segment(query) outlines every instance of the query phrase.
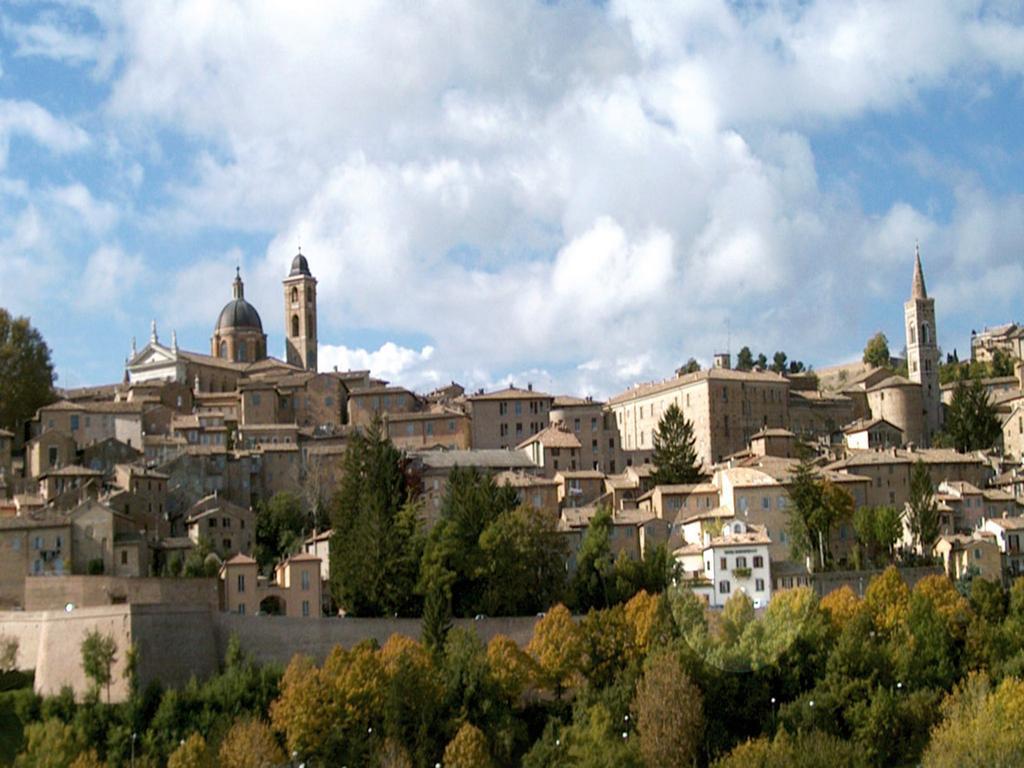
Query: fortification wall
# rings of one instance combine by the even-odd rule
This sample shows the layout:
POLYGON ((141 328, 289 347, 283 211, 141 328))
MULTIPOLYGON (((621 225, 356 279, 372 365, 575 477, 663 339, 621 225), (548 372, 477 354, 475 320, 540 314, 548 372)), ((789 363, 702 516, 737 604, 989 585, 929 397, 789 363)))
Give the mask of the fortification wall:
MULTIPOLYGON (((242 649, 260 663, 274 662, 286 665, 296 653, 300 653, 321 662, 336 644, 349 649, 363 640, 372 639, 383 645, 393 633, 419 640, 421 633, 420 619, 330 618, 315 619, 272 616, 252 616, 229 613, 214 613, 213 620, 217 630, 218 658, 223 658, 229 639, 233 634, 238 636, 242 649)), ((475 620, 460 619, 453 622, 455 626, 462 626, 476 631, 481 640, 485 643, 498 634, 506 635, 523 647, 528 643, 538 618, 534 617, 509 617, 475 620)))
POLYGON ((179 578, 175 579, 148 577, 134 578, 99 575, 32 576, 25 579, 25 610, 30 611, 63 610, 68 602, 79 608, 126 603, 144 605, 182 605, 201 606, 214 610, 219 609, 219 580, 214 578, 179 578))

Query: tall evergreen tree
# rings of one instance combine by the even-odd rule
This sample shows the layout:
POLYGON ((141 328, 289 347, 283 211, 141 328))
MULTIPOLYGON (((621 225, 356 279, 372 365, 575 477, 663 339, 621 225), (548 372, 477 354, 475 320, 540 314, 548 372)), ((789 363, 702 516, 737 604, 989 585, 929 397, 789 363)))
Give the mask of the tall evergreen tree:
POLYGON ((975 378, 969 382, 961 378, 956 384, 951 402, 946 415, 946 431, 956 450, 963 452, 991 449, 1001 437, 1000 423, 983 382, 975 378))
POLYGON ((934 488, 924 460, 918 459, 911 471, 909 500, 907 510, 909 528, 915 544, 920 548, 923 555, 930 556, 932 547, 939 536, 939 521, 937 505, 934 499, 934 488))
POLYGON ((409 496, 403 455, 382 432, 380 421, 376 419, 366 432, 353 434, 345 455, 343 480, 333 501, 331 551, 331 588, 336 603, 355 615, 391 615, 395 613, 410 615, 418 613, 415 589, 422 546, 417 511, 409 496))
POLYGON ((653 453, 652 460, 656 468, 652 476, 655 484, 689 484, 698 482, 700 478, 700 466, 695 447, 695 440, 692 423, 685 418, 681 409, 673 402, 663 413, 653 437, 653 453))

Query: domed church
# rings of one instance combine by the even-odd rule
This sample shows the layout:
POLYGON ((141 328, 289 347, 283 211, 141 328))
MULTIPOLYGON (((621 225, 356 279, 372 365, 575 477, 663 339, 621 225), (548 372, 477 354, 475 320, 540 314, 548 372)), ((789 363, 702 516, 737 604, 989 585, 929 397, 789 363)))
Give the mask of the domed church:
POLYGON ((211 355, 216 358, 239 362, 254 362, 267 358, 267 336, 263 331, 261 319, 255 307, 244 298, 244 284, 240 276, 240 269, 236 267, 236 276, 233 283, 233 299, 226 304, 220 313, 211 340, 211 355))
POLYGON ((273 369, 317 371, 317 331, 316 280, 311 273, 307 258, 300 251, 292 261, 290 271, 283 281, 285 360, 278 360, 268 355, 268 337, 264 330, 259 312, 245 297, 244 284, 238 267, 232 286, 232 297, 219 313, 211 338, 209 356, 179 349, 175 333, 170 346, 160 343, 154 320, 149 343, 139 351, 133 338, 130 353, 126 361, 127 382, 136 384, 148 381, 169 381, 187 383, 197 391, 220 392, 233 390, 239 379, 255 372, 273 369))

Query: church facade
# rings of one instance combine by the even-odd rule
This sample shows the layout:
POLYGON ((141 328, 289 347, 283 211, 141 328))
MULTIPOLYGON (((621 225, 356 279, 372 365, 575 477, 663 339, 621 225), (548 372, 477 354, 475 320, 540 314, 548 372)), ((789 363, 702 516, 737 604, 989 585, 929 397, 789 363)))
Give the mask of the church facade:
POLYGON ((126 362, 126 379, 129 384, 172 382, 184 384, 197 392, 226 392, 235 390, 239 379, 257 372, 277 369, 296 371, 317 371, 317 313, 316 280, 310 271, 307 258, 300 252, 293 260, 290 272, 283 280, 285 325, 285 361, 268 356, 268 336, 264 331, 260 314, 245 297, 244 285, 238 268, 232 286, 232 297, 219 313, 211 337, 209 355, 179 349, 175 332, 169 345, 161 343, 154 320, 149 341, 142 349, 137 349, 133 338, 131 352, 126 362))

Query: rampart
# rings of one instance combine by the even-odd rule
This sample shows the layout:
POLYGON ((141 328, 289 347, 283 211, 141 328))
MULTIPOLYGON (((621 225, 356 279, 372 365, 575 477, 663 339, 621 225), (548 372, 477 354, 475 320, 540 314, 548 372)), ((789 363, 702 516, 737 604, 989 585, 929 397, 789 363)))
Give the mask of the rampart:
POLYGON ((142 605, 182 605, 207 607, 213 610, 219 609, 219 580, 215 578, 180 578, 174 579, 150 577, 134 578, 98 575, 31 576, 25 579, 25 611, 63 610, 69 602, 77 608, 94 607, 126 603, 142 605))
MULTIPOLYGON (((58 693, 63 686, 70 686, 79 697, 87 693, 91 684, 82 671, 81 643, 93 629, 114 638, 117 648, 110 689, 111 701, 123 701, 128 695, 128 682, 124 675, 130 647, 136 648, 138 681, 142 687, 156 680, 169 687, 182 687, 193 675, 201 680, 217 672, 232 635, 238 636, 242 649, 258 662, 286 665, 297 652, 321 662, 336 644, 349 648, 368 638, 383 644, 394 633, 419 639, 421 628, 419 619, 321 618, 317 619, 227 614, 199 605, 152 605, 129 603, 58 610, 0 612, 0 634, 18 639, 18 668, 35 670, 35 689, 46 696, 58 693)), ((530 640, 537 617, 516 617, 457 621, 453 623, 475 630, 484 642, 501 633, 523 646, 530 640)))

